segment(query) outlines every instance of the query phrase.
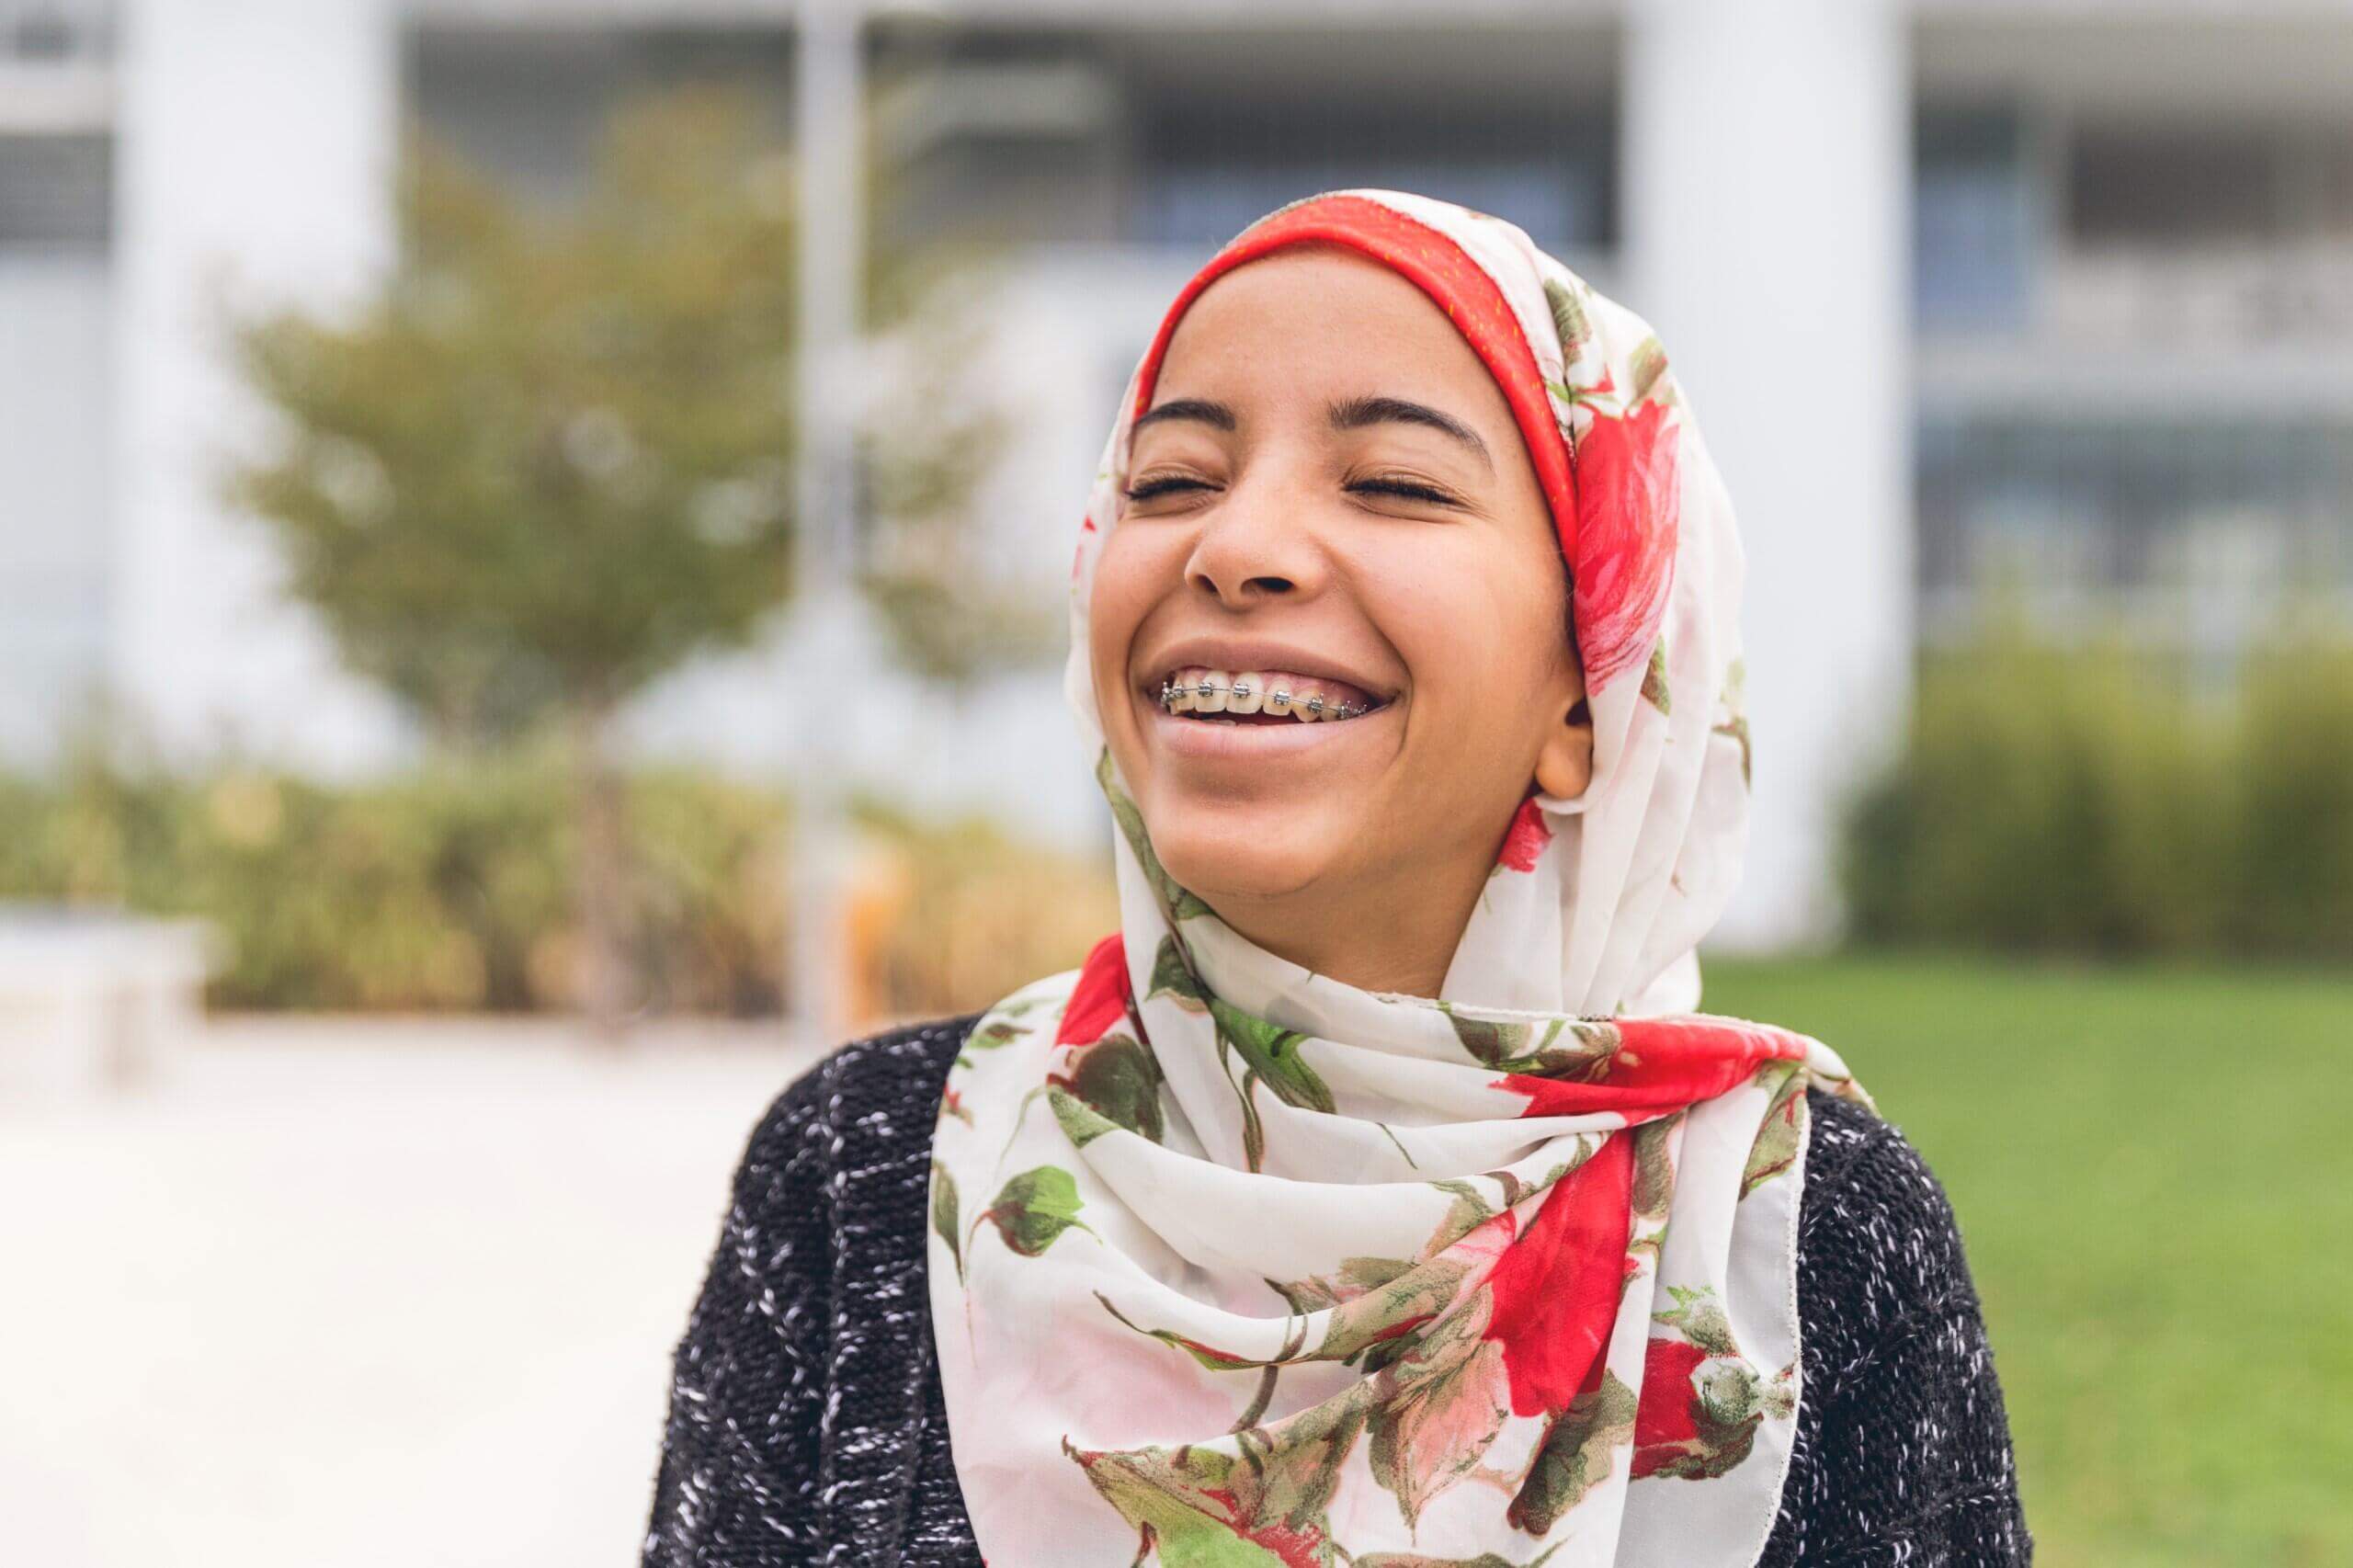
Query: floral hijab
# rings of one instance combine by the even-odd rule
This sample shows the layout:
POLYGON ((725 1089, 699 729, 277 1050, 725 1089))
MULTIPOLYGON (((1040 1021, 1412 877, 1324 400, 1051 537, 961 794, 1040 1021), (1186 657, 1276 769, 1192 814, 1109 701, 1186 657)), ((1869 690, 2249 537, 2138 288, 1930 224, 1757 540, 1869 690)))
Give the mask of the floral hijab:
POLYGON ((1788 1462, 1800 1388, 1794 1252, 1811 1084, 1860 1097, 1834 1052, 1801 1034, 1700 1013, 1695 947, 1733 887, 1745 838, 1748 757, 1736 629, 1743 560, 1729 501, 1656 337, 1506 222, 1444 202, 1381 189, 1321 194, 1267 214, 1211 258, 1172 304, 1123 395, 1073 560, 1067 694, 1112 810, 1122 925, 1075 970, 1032 983, 987 1011, 949 1075, 934 1144, 928 1288, 952 1452, 979 1547, 998 1568, 1239 1568, 1753 1563, 1768 1540, 1788 1462), (1591 786, 1574 801, 1532 792, 1515 816, 1437 998, 1362 990, 1302 969, 1246 940, 1164 870, 1103 739, 1086 652, 1092 574, 1126 479, 1130 432, 1185 308, 1216 276, 1285 244, 1336 241, 1392 267, 1444 307, 1504 390, 1554 517, 1597 734, 1591 786))

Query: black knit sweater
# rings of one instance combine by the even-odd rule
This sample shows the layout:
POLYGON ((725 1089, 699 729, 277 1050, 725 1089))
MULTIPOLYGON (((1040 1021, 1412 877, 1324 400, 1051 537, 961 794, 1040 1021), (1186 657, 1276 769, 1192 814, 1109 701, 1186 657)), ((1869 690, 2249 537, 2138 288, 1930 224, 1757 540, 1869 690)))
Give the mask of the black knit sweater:
MULTIPOLYGON (((841 1047, 780 1095, 750 1138, 709 1272, 675 1355, 671 1400, 642 1568, 773 1568, 809 1564, 972 1568, 980 1562, 953 1467, 929 1327, 926 1252, 931 1138, 945 1075, 977 1014, 890 1030, 841 1047)), ((2029 1562, 2006 1414, 1974 1290, 1947 1197, 1918 1154, 1894 1129, 1853 1104, 1815 1093, 1800 1221, 1798 1277, 1803 1382, 1793 1453, 1764 1565, 1955 1567, 2029 1562)))

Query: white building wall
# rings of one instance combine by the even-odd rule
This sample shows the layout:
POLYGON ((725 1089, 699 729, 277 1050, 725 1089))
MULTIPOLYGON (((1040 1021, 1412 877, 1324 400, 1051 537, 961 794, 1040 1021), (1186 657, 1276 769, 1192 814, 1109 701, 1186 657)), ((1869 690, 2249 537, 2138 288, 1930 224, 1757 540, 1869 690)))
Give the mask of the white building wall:
POLYGON ((1745 629, 1754 750, 1754 822, 1743 885, 1719 932, 1722 945, 1756 947, 1828 934, 1836 920, 1831 869, 1836 803, 1900 733, 1911 688, 1912 607, 1907 268, 1909 111, 1905 13, 1894 0, 1783 0, 1768 6, 1703 0, 1646 0, 1629 8, 1625 80, 1625 299, 1660 331, 1733 495, 1748 554, 1745 629))
POLYGON ((279 572, 260 526, 223 506, 217 486, 227 461, 262 433, 224 353, 225 312, 286 304, 328 308, 375 277, 391 255, 398 97, 397 32, 389 0, 130 0, 126 6, 117 165, 116 524, 113 555, 112 677, 130 706, 171 754, 199 755, 227 744, 333 774, 366 767, 398 755, 402 728, 388 700, 338 670, 324 633, 276 590, 279 572))

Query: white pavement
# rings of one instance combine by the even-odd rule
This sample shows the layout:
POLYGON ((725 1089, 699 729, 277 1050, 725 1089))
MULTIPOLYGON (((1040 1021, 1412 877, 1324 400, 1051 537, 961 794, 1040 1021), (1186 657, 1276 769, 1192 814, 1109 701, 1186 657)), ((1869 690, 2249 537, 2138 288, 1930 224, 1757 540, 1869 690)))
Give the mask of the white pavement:
POLYGON ((674 1346, 726 1210, 728 1177, 759 1114, 815 1053, 789 1046, 775 1027, 709 1025, 652 1030, 624 1055, 601 1055, 559 1023, 232 1019, 213 1026, 130 1096, 74 1105, 0 1107, 0 1510, 9 1562, 49 1568, 572 1568, 634 1564, 649 1504, 674 1346))

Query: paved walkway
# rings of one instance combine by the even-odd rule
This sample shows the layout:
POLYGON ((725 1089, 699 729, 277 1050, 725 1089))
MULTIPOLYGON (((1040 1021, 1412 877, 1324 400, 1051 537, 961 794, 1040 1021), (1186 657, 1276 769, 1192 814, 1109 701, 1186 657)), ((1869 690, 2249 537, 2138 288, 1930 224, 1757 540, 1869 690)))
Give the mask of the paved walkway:
POLYGON ((0 1509, 9 1561, 46 1568, 574 1568, 635 1563, 656 1460, 670 1354, 717 1233, 731 1169, 767 1102, 812 1058, 767 1028, 717 1026, 650 1033, 624 1056, 600 1054, 559 1023, 237 1020, 216 1025, 134 1094, 108 1102, 0 1108, 0 1509))

